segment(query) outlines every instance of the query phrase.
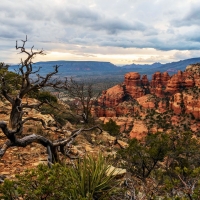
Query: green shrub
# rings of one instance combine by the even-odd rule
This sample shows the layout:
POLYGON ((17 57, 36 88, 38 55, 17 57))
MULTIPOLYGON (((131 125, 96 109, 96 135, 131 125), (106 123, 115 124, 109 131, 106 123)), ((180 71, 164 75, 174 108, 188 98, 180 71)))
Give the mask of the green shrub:
POLYGON ((145 137, 143 141, 140 141, 134 138, 129 141, 129 146, 125 149, 121 149, 118 153, 118 157, 120 160, 124 160, 123 167, 125 167, 129 172, 143 180, 149 177, 154 170, 158 167, 159 162, 163 162, 163 161, 169 150, 169 136, 166 134, 160 133, 157 133, 153 134, 149 134, 145 137))
POLYGON ((0 192, 4 194, 0 197, 6 199, 33 199, 31 200, 48 199, 52 200, 55 199, 64 199, 71 196, 70 191, 74 186, 72 185, 72 181, 69 176, 66 175, 69 174, 69 169, 66 167, 61 167, 60 165, 56 164, 50 170, 47 166, 41 165, 39 165, 37 169, 28 170, 22 175, 16 175, 16 181, 12 181, 6 180, 4 184, 0 187, 0 192))
POLYGON ((84 157, 83 161, 79 160, 75 165, 75 169, 71 171, 71 175, 75 181, 77 193, 80 193, 80 196, 89 199, 93 199, 95 196, 95 199, 101 199, 110 193, 113 188, 114 184, 113 183, 114 176, 113 175, 114 171, 113 171, 109 173, 111 174, 107 175, 108 170, 110 167, 103 156, 99 155, 96 161, 92 156, 84 157))
POLYGON ((42 102, 46 100, 47 100, 51 103, 57 103, 57 97, 53 95, 48 91, 33 90, 29 92, 28 95, 30 98, 34 98, 37 99, 42 102))
POLYGON ((50 92, 46 91, 40 91, 37 96, 36 98, 40 101, 42 101, 49 100, 47 101, 57 103, 57 99, 56 96, 52 95, 50 92))
POLYGON ((62 126, 64 126, 65 125, 67 120, 66 120, 64 115, 61 113, 56 113, 54 116, 55 120, 62 126))
MULTIPOLYGON (((1 68, 0 66, 0 76, 3 76, 5 80, 6 88, 10 93, 13 93, 20 88, 20 79, 21 81, 20 75, 17 74, 13 72, 7 71, 7 69, 5 68, 1 68)), ((1 66, 1 62, 0 64, 1 66)))
POLYGON ((75 117, 71 114, 70 115, 70 111, 63 109, 63 105, 55 104, 54 104, 57 109, 54 108, 48 105, 43 105, 40 110, 42 114, 51 114, 58 123, 62 126, 64 126, 68 120, 71 123, 77 123, 77 118, 75 117))
POLYGON ((116 122, 111 119, 110 118, 109 122, 106 123, 102 125, 104 130, 108 132, 110 135, 115 136, 119 134, 120 130, 120 126, 117 125, 116 122))
POLYGON ((57 199, 62 200, 78 200, 109 199, 109 195, 114 189, 115 184, 116 186, 116 181, 114 181, 113 170, 109 175, 107 174, 109 166, 105 159, 102 155, 99 155, 97 159, 91 156, 87 156, 82 159, 84 160, 78 160, 73 167, 71 166, 65 166, 57 164, 53 165, 51 169, 44 165, 40 165, 35 169, 25 171, 25 173, 21 175, 17 175, 15 181, 5 180, 4 184, 0 185, 0 199, 14 199, 49 200, 53 200, 57 199))

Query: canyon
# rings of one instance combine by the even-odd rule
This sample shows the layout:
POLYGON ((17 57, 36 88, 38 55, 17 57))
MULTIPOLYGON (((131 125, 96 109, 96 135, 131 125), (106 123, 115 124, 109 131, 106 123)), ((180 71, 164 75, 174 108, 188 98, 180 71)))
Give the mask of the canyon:
POLYGON ((98 100, 98 105, 93 108, 92 115, 100 118, 105 124, 111 117, 121 128, 121 132, 127 132, 132 139, 133 137, 140 139, 149 133, 154 133, 158 131, 171 131, 176 128, 180 127, 185 130, 198 132, 200 125, 200 69, 200 63, 188 65, 184 71, 179 71, 175 74, 171 76, 166 72, 157 72, 152 75, 152 81, 148 80, 147 75, 142 76, 136 72, 130 72, 124 75, 124 82, 102 92, 102 94, 98 100))

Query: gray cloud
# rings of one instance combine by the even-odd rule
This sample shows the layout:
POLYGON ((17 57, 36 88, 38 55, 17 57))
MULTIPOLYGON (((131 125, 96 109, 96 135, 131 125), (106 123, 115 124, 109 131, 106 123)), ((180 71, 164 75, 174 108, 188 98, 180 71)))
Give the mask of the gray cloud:
MULTIPOLYGON (((107 47, 126 49, 136 48, 139 49, 152 48, 163 51, 177 50, 181 51, 188 50, 192 51, 200 49, 200 39, 199 35, 200 27, 200 8, 198 0, 194 0, 192 4, 190 1, 174 0, 165 1, 165 0, 156 1, 142 0, 138 1, 122 0, 115 1, 115 0, 60 0, 35 0, 29 1, 19 0, 16 2, 11 0, 0 1, 0 43, 4 42, 4 51, 10 50, 10 45, 14 47, 16 39, 24 39, 27 34, 30 43, 40 48, 44 48, 48 51, 70 51, 77 55, 92 56, 92 52, 85 52, 89 48, 77 48, 77 45, 89 47, 107 47)), ((105 52, 95 52, 101 54, 105 52)), ((98 48, 94 50, 98 51, 98 48)))
POLYGON ((198 4, 192 4, 194 5, 190 6, 190 10, 187 12, 186 12, 185 16, 182 16, 184 17, 178 19, 174 19, 172 20, 172 24, 178 27, 185 26, 190 26, 188 27, 192 26, 197 25, 195 26, 200 26, 200 6, 198 1, 198 4))
POLYGON ((56 12, 56 18, 60 21, 65 25, 72 25, 81 27, 87 29, 85 28, 91 29, 97 31, 101 30, 106 31, 110 34, 114 34, 118 32, 119 31, 143 31, 147 28, 146 27, 143 23, 138 20, 132 21, 131 19, 130 21, 126 20, 120 18, 119 15, 113 16, 107 16, 104 14, 96 10, 94 11, 84 6, 79 7, 79 6, 68 6, 65 8, 59 8, 56 12))

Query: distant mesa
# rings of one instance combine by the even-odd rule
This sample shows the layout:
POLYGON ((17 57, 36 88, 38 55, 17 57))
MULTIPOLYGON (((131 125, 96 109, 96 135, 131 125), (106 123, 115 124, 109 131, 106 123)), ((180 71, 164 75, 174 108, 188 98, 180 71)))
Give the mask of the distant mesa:
MULTIPOLYGON (((33 63, 33 67, 36 71, 39 67, 42 67, 40 71, 40 74, 46 74, 52 71, 52 67, 56 65, 59 65, 59 76, 76 75, 85 75, 83 74, 93 75, 98 73, 100 75, 104 74, 109 75, 107 74, 114 75, 123 75, 127 73, 128 72, 133 71, 137 72, 142 75, 147 75, 147 76, 150 80, 153 74, 158 71, 163 72, 169 71, 168 72, 171 76, 179 70, 184 71, 187 66, 193 63, 200 63, 200 58, 192 58, 190 59, 183 60, 176 62, 162 64, 158 62, 151 64, 136 64, 126 65, 119 67, 109 62, 87 61, 58 61, 38 62, 34 64, 33 63)), ((13 71, 18 68, 18 65, 12 65, 9 70, 13 71)))

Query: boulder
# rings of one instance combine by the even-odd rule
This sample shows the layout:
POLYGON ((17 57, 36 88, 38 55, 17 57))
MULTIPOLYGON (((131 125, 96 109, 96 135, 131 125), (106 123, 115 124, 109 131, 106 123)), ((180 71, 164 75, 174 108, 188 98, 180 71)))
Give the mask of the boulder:
POLYGON ((107 176, 111 176, 110 175, 118 177, 122 177, 127 173, 126 169, 121 168, 117 168, 113 166, 109 166, 106 172, 107 176))

